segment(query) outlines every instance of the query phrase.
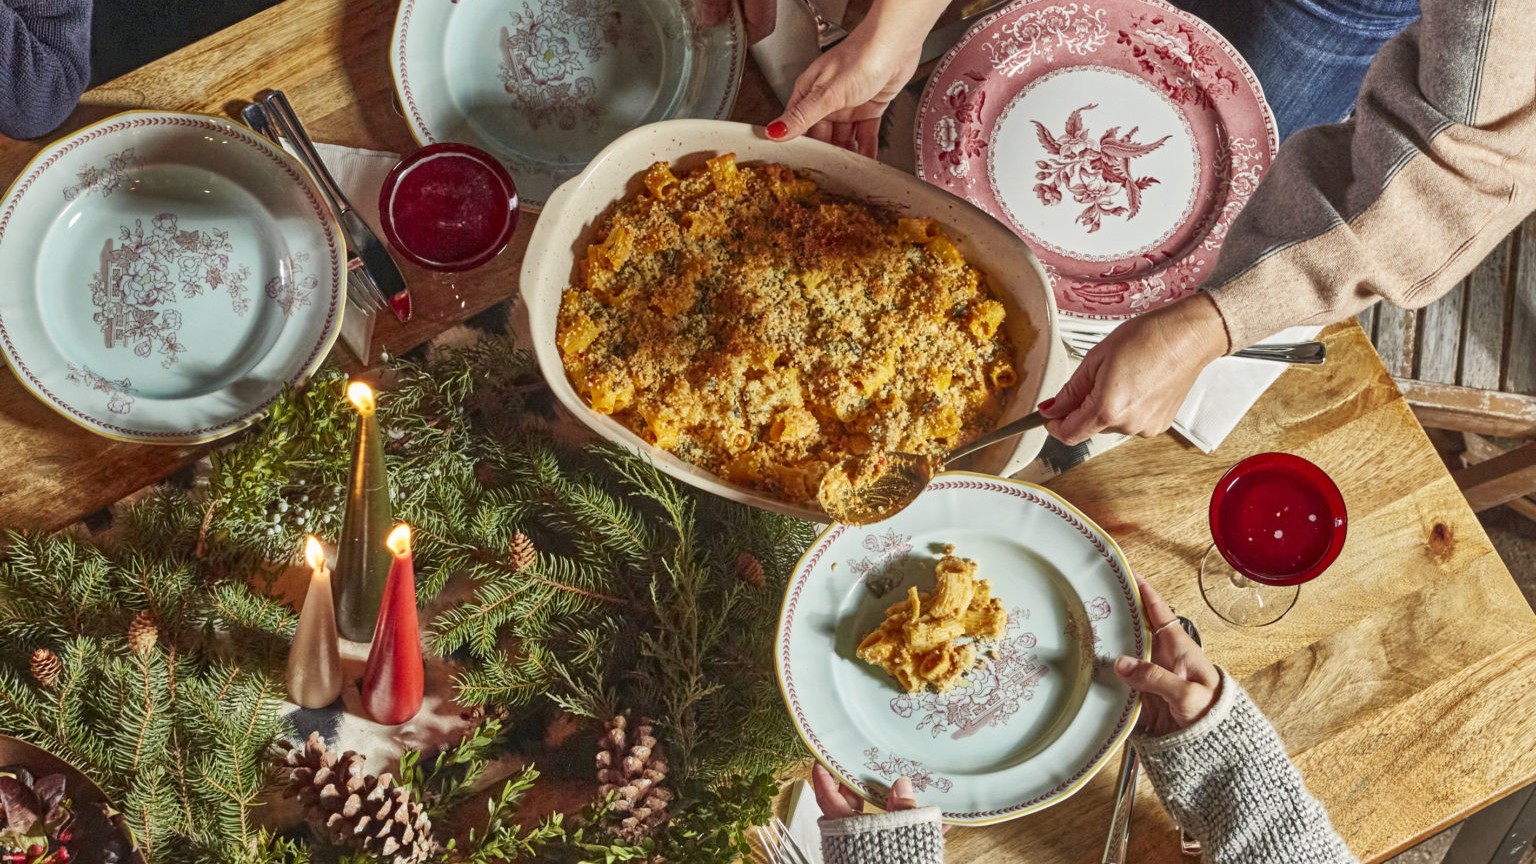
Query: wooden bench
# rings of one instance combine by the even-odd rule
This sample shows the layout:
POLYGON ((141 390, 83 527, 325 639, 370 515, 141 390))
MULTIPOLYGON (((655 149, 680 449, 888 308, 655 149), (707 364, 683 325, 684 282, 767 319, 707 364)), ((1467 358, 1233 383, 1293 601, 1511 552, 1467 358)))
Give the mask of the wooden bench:
POLYGON ((1383 303, 1361 314, 1360 321, 1423 426, 1462 433, 1464 439, 1463 468, 1452 473, 1475 512, 1505 504, 1536 520, 1536 502, 1527 496, 1536 493, 1536 217, 1532 217, 1498 246, 1462 283, 1441 299, 1421 310, 1404 310, 1383 303), (1508 447, 1489 438, 1524 439, 1526 443, 1508 447))

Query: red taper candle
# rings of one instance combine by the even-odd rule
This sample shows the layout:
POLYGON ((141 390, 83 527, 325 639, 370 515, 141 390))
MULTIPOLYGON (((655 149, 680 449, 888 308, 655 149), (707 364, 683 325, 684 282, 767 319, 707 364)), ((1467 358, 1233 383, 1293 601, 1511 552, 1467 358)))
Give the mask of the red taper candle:
POLYGON ((398 725, 415 716, 422 705, 424 690, 424 669, 419 630, 409 525, 399 524, 389 535, 386 543, 393 557, 363 677, 362 692, 364 709, 374 721, 387 725, 398 725))

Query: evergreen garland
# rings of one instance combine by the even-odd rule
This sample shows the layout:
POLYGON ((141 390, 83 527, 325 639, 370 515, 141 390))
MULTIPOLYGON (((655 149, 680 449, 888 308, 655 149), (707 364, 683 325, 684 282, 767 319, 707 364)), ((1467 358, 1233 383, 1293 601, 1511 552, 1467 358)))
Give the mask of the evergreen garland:
MULTIPOLYGON (((427 620, 429 648, 460 659, 459 701, 495 707, 509 718, 507 731, 492 723, 428 765, 408 752, 400 770, 458 831, 444 861, 721 861, 747 852, 743 827, 764 821, 779 773, 801 753, 772 678, 771 649, 781 590, 813 531, 805 524, 681 487, 645 460, 616 448, 562 444, 529 417, 552 410, 530 357, 506 339, 489 337, 421 364, 391 358, 382 371, 379 413, 397 518, 413 524, 420 602, 439 611, 427 620), (513 814, 539 775, 530 769, 505 782, 475 819, 460 814, 489 757, 530 736, 557 710, 594 721, 628 707, 657 718, 679 794, 668 830, 639 844, 617 843, 593 831, 601 801, 575 820, 550 817, 529 830, 517 827, 513 814), (745 552, 761 563, 765 580, 743 579, 738 562, 745 552)), ((260 590, 311 532, 335 539, 350 459, 351 413, 342 372, 328 367, 276 403, 266 421, 211 457, 211 473, 190 489, 161 488, 122 509, 106 537, 11 535, 0 575, 0 730, 46 747, 94 776, 124 812, 152 861, 272 862, 309 860, 307 844, 265 831, 258 812, 278 781, 266 748, 281 730, 282 664, 297 616, 260 590), (127 650, 127 627, 145 609, 158 629, 158 642, 143 654, 127 650), (39 647, 55 651, 63 669, 53 688, 30 678, 27 664, 39 647)))

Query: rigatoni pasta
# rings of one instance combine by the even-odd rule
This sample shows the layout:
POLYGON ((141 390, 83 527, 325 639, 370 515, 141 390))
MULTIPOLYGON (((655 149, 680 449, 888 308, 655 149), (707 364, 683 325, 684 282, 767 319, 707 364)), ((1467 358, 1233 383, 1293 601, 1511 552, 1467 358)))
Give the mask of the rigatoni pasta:
POLYGON ((642 190, 618 203, 581 263, 578 280, 564 295, 558 321, 558 347, 574 388, 595 411, 611 415, 645 439, 722 477, 796 504, 812 504, 827 469, 845 459, 890 451, 941 453, 995 426, 1005 391, 1018 382, 1003 306, 935 220, 903 216, 827 193, 783 164, 740 165, 728 153, 681 177, 659 162, 642 176, 642 190))

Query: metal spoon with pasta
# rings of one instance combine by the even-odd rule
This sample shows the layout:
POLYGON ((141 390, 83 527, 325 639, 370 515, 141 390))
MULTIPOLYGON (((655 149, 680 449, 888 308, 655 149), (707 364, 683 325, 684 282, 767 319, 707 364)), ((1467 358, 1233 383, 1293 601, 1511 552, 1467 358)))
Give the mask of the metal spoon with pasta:
MULTIPOLYGON (((840 491, 824 480, 818 501, 827 514, 837 521, 853 525, 865 525, 891 517, 912 503, 936 474, 950 462, 1043 425, 1047 420, 1037 411, 939 456, 894 452, 882 454, 877 469, 879 473, 867 482, 847 482, 840 491)), ((828 476, 851 479, 850 468, 855 467, 856 460, 850 459, 828 472, 828 476)))

